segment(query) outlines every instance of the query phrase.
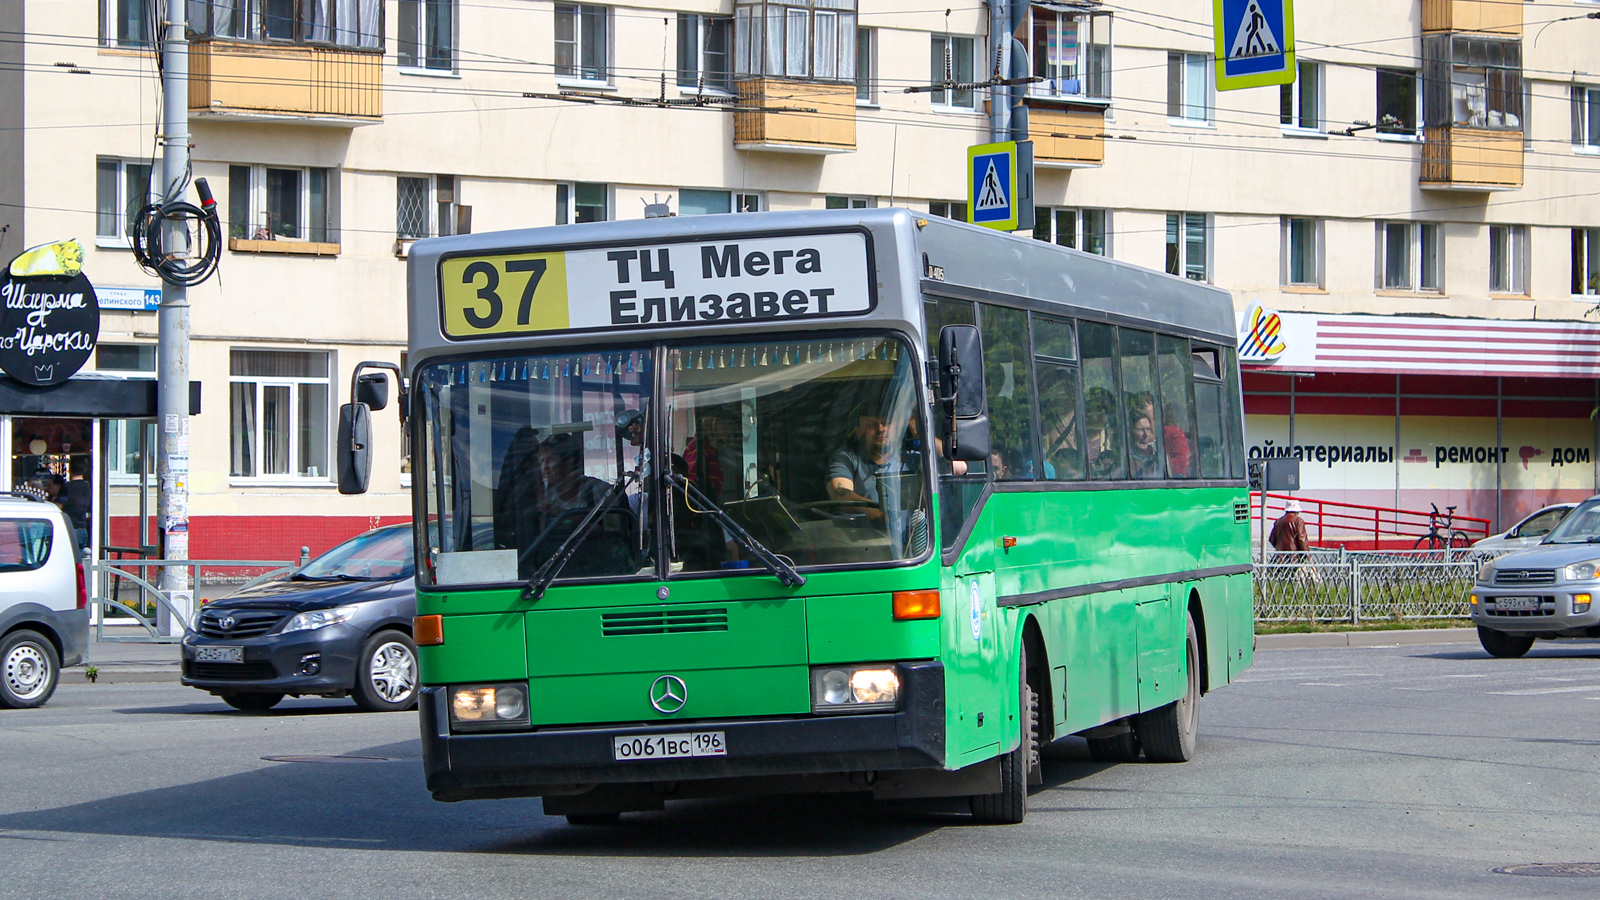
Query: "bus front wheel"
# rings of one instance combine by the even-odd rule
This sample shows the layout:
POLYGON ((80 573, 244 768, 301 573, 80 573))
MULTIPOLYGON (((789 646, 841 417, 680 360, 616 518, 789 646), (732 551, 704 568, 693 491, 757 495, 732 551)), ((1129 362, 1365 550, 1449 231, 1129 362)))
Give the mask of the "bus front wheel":
POLYGON ((1187 674, 1184 694, 1174 702, 1139 715, 1135 720, 1135 729, 1147 759, 1153 762, 1185 762, 1192 758, 1195 750, 1198 725, 1198 704, 1200 693, 1200 670, 1197 634, 1193 617, 1187 619, 1185 650, 1187 674))
POLYGON ((1039 765, 1038 724, 1038 696, 1027 680, 1028 664, 1026 646, 1022 645, 1019 654, 1019 723, 1020 739, 1016 748, 1000 758, 1001 791, 995 794, 973 795, 968 800, 974 821, 981 824, 1016 824, 1023 821, 1027 812, 1030 777, 1039 765))

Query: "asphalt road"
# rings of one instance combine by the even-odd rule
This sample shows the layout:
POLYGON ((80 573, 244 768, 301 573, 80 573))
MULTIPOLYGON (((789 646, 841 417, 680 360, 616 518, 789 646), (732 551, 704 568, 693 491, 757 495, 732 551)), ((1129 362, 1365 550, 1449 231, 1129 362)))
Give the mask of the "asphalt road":
POLYGON ((1261 651, 1244 680, 1203 699, 1200 755, 1188 765, 1092 764, 1076 739, 1052 748, 1026 824, 1009 827, 967 826, 956 803, 880 803, 837 797, 697 801, 624 817, 616 828, 575 828, 543 815, 535 799, 434 804, 422 788, 413 714, 361 714, 342 701, 289 701, 269 715, 243 715, 198 692, 171 683, 66 684, 42 711, 0 711, 0 898, 216 898, 918 898, 1104 897, 1153 898, 1588 898, 1600 893, 1600 877, 1538 877, 1493 873, 1495 866, 1599 862, 1600 644, 1539 645, 1529 659, 1493 660, 1470 645, 1261 651), (269 756, 360 756, 372 761, 274 762, 269 756))

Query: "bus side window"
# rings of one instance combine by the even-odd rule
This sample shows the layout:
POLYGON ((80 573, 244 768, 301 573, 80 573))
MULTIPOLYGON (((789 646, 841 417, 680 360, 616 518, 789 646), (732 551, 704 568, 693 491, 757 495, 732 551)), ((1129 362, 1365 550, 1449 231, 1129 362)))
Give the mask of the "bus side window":
POLYGON ((1162 423, 1160 410, 1156 408, 1154 362, 1154 336, 1151 332, 1122 328, 1118 332, 1124 405, 1128 432, 1128 478, 1142 480, 1164 478, 1162 423))
POLYGON ((1192 453, 1198 464, 1198 476, 1207 479, 1228 478, 1228 448, 1224 400, 1224 388, 1216 368, 1216 362, 1220 356, 1219 349, 1196 344, 1192 350, 1196 420, 1195 439, 1192 443, 1192 453))
POLYGON ((1193 403, 1191 396, 1192 360, 1187 339, 1162 335, 1157 338, 1157 358, 1163 438, 1166 454, 1166 477, 1176 479, 1196 477, 1196 438, 1193 403))
POLYGON ((1031 480, 1038 475, 1037 453, 1033 425, 1031 370, 1031 348, 1027 312, 983 303, 980 327, 984 354, 984 374, 987 391, 992 447, 991 463, 996 480, 1031 480))
POLYGON ((1233 347, 1223 348, 1224 416, 1226 424, 1226 454, 1228 462, 1228 477, 1238 479, 1245 478, 1245 464, 1242 423, 1240 419, 1242 414, 1240 376, 1236 352, 1233 347))
POLYGON ((1086 474, 1090 480, 1121 479, 1125 470, 1125 435, 1119 400, 1119 389, 1117 376, 1116 331, 1114 326, 1083 322, 1079 332, 1085 429, 1086 474))
POLYGON ((1081 480, 1084 476, 1083 431, 1079 408, 1080 382, 1078 368, 1071 363, 1077 358, 1072 321, 1035 314, 1032 318, 1036 376, 1038 383, 1039 426, 1043 477, 1048 480, 1081 480))

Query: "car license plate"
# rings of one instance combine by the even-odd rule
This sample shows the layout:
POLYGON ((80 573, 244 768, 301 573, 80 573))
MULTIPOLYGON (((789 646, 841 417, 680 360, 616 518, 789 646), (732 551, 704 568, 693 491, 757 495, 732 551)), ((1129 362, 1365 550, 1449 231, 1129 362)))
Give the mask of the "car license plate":
POLYGON ((209 646, 194 648, 194 660, 198 662, 212 662, 243 663, 243 648, 238 646, 209 646))
POLYGON ((645 759, 681 758, 707 756, 726 756, 727 752, 724 731, 653 735, 619 736, 613 738, 614 757, 616 761, 631 761, 645 759))
POLYGON ((1521 611, 1538 611, 1541 607, 1541 597, 1508 596, 1495 598, 1496 610, 1521 611))

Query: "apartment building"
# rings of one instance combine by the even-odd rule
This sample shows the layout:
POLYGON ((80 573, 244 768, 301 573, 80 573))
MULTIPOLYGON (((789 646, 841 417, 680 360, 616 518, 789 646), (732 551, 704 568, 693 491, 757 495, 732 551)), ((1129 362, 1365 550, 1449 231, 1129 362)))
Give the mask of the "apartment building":
MULTIPOLYGON (((329 467, 333 416, 357 361, 404 361, 406 250, 429 235, 644 216, 646 204, 666 203, 676 215, 895 205, 964 217, 966 147, 991 140, 996 47, 988 7, 895 0, 657 0, 648 6, 495 0, 188 0, 193 171, 215 189, 228 230, 217 277, 191 290, 192 377, 202 385, 201 412, 191 420, 191 556, 285 558, 410 513, 396 419, 376 415, 377 443, 393 452, 364 497, 338 496, 329 467)), ((1216 91, 1211 0, 1033 2, 1015 39, 1039 80, 1021 89, 1037 160, 1035 236, 1223 286, 1265 338, 1248 346, 1247 433, 1259 455, 1305 455, 1305 486, 1324 498, 1412 506, 1433 499, 1498 522, 1555 497, 1586 496, 1596 488, 1600 275, 1600 61, 1594 0, 1353 0, 1297 4, 1298 78, 1292 86, 1216 91)), ((162 100, 155 42, 166 3, 155 0, 18 0, 0 5, 0 258, 45 241, 78 237, 105 307, 98 353, 85 379, 154 375, 156 282, 138 269, 127 246, 127 221, 149 197, 162 100)), ((152 433, 148 420, 60 414, 31 400, 0 411, 0 444, 10 448, 12 479, 39 466, 84 473, 98 485, 97 547, 150 543, 137 525, 152 433)))

